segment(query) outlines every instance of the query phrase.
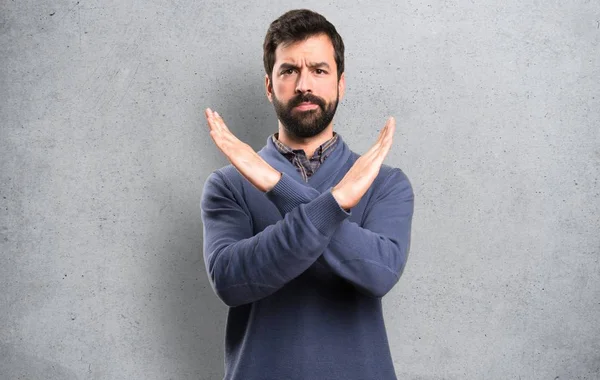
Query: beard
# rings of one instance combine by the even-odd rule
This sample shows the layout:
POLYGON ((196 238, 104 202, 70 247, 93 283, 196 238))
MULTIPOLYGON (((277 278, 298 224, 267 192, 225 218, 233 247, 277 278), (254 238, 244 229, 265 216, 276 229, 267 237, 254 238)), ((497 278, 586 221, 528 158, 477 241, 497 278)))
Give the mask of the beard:
POLYGON ((321 133, 332 121, 336 111, 339 100, 339 91, 334 102, 328 103, 323 99, 307 92, 296 96, 286 103, 280 102, 273 92, 273 103, 277 116, 287 133, 298 138, 308 138, 313 137, 321 133), (294 110, 294 108, 304 102, 310 102, 319 106, 314 109, 302 111, 298 110, 294 110))

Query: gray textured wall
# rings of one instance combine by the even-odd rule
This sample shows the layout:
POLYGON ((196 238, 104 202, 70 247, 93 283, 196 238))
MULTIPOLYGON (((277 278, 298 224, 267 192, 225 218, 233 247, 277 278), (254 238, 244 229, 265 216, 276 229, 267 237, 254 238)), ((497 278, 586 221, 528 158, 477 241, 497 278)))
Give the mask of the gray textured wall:
POLYGON ((237 135, 258 150, 276 127, 274 112, 264 95, 261 46, 268 23, 285 11, 302 5, 323 13, 337 26, 347 46, 347 95, 338 112, 336 129, 357 153, 366 151, 389 115, 398 118, 396 143, 386 162, 405 169, 417 193, 411 256, 402 280, 384 300, 391 347, 398 375, 403 379, 600 379, 600 4, 597 0, 552 1, 386 1, 280 2, 266 7, 229 1, 2 1, 0 18, 0 379, 220 379, 222 366, 225 307, 212 292, 204 268, 199 204, 203 182, 212 170, 227 163, 210 140, 201 111, 208 106, 219 111, 237 135))

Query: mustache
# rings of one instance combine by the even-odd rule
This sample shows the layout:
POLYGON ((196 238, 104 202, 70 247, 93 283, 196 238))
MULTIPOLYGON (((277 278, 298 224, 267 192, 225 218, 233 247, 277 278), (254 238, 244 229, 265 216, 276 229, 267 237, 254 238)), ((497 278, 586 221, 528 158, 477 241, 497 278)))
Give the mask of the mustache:
POLYGON ((299 105, 304 102, 309 102, 317 105, 321 108, 324 109, 325 105, 325 101, 321 98, 312 94, 307 92, 307 93, 300 94, 291 99, 288 104, 288 107, 291 108, 295 107, 299 105))

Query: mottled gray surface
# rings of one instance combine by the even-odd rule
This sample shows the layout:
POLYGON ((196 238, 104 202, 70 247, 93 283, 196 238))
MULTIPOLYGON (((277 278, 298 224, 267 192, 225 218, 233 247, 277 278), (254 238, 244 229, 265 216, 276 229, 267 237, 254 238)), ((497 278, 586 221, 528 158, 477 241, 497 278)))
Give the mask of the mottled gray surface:
POLYGON ((1 1, 0 8, 0 379, 221 379, 225 307, 211 291, 201 256, 202 237, 199 204, 203 182, 212 170, 227 163, 210 141, 201 111, 209 105, 220 112, 237 135, 258 150, 276 127, 274 113, 264 94, 261 45, 268 23, 288 9, 303 6, 322 12, 337 26, 347 45, 347 94, 338 113, 336 129, 356 152, 365 152, 390 114, 399 120, 395 144, 386 163, 404 168, 417 193, 411 256, 402 280, 384 300, 391 347, 399 379, 600 379, 600 3, 596 1, 450 1, 365 2, 281 2, 269 7, 231 1, 1 1))

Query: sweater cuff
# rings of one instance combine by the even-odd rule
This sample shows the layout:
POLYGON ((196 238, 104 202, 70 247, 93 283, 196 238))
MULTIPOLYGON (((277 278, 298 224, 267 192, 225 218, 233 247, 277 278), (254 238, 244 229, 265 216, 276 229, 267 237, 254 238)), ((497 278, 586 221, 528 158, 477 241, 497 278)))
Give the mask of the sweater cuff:
POLYGON ((305 212, 316 228, 325 236, 331 236, 342 222, 350 216, 351 216, 351 212, 346 212, 338 203, 332 194, 332 188, 330 188, 324 192, 311 202, 305 205, 305 212))
POLYGON ((283 171, 281 178, 273 188, 265 193, 266 197, 278 208, 283 216, 301 204, 307 203, 316 198, 319 194, 317 190, 310 188, 299 183, 290 176, 283 171), (313 192, 312 196, 309 192, 313 192))

